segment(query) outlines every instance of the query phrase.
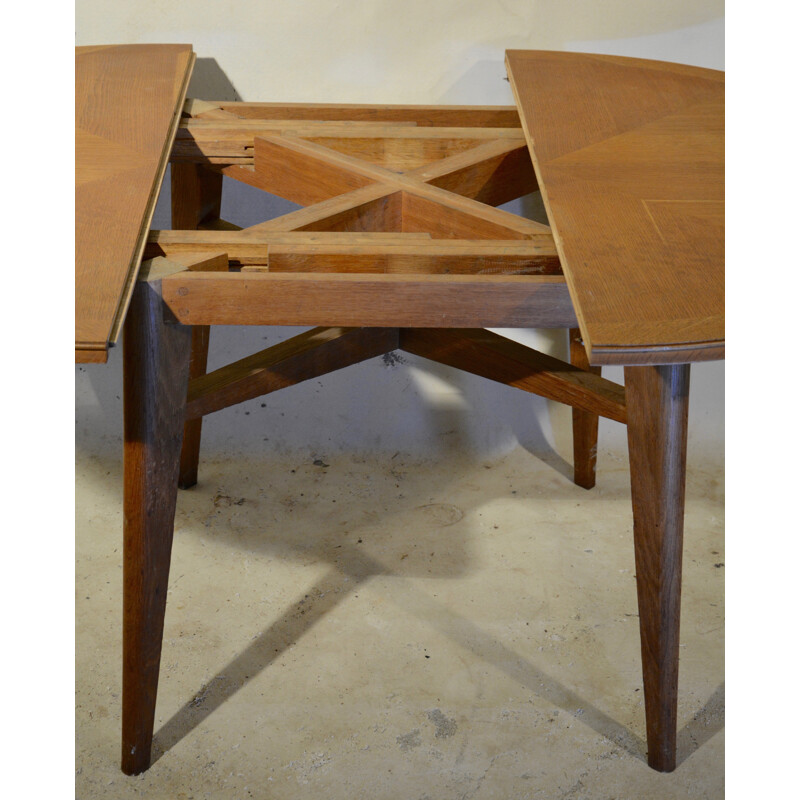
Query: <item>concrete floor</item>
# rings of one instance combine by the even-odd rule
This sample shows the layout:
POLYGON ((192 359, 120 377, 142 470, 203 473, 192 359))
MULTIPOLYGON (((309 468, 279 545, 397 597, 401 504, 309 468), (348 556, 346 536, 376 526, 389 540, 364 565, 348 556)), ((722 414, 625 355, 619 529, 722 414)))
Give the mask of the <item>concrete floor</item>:
POLYGON ((121 458, 77 454, 76 797, 81 798, 208 798, 476 800, 483 798, 720 798, 724 796, 724 576, 722 471, 691 462, 687 486, 679 719, 679 767, 670 775, 654 773, 646 764, 627 458, 601 451, 598 486, 589 493, 573 485, 565 472, 520 448, 488 461, 454 455, 427 460, 337 454, 323 460, 300 457, 202 460, 199 486, 179 495, 156 723, 155 763, 147 773, 130 779, 119 772, 121 540, 121 458))

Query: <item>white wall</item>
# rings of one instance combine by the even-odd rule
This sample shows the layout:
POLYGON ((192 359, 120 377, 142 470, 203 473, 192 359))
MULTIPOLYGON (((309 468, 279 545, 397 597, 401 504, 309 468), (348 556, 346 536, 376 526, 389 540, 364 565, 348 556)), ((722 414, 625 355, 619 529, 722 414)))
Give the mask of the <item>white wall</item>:
MULTIPOLYGON (((199 56, 189 95, 207 99, 324 102, 513 104, 503 62, 506 48, 557 49, 640 56, 724 69, 724 2, 720 0, 406 0, 265 0, 179 0, 128 0, 124 3, 76 0, 76 44, 160 42, 189 42, 199 56)), ((204 430, 204 453, 295 449, 319 456, 342 449, 435 454, 457 447, 491 455, 520 443, 565 472, 569 455, 569 410, 526 394, 405 355, 401 362, 385 363, 381 358, 206 418, 204 430)), ((119 449, 121 438, 121 348, 113 348, 108 364, 76 367, 77 445, 90 450, 119 449)), ((720 362, 693 367, 690 417, 691 451, 718 461, 723 449, 724 364, 720 362)), ((300 329, 216 329, 212 331, 210 369, 253 352, 300 329)), ((270 210, 245 187, 226 183, 222 214, 242 224, 270 210)), ((567 346, 562 332, 515 332, 514 336, 564 358, 567 346)), ((623 426, 603 421, 600 448, 622 450, 625 445, 623 426)), ((162 196, 153 226, 169 227, 168 197, 162 196)), ((609 368, 604 374, 621 382, 622 369, 609 368)))

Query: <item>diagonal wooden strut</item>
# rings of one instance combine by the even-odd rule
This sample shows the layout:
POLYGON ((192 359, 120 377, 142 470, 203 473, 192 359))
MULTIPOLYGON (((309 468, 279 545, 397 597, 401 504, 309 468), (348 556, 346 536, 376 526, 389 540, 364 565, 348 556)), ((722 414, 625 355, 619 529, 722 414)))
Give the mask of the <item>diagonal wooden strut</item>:
POLYGON ((296 384, 397 349, 398 343, 398 332, 396 328, 359 328, 319 327, 192 380, 189 385, 186 415, 187 419, 193 419, 283 388, 296 384))
POLYGON ((431 185, 491 206, 497 206, 535 191, 538 185, 527 148, 514 139, 501 139, 486 142, 471 149, 425 165, 405 173, 407 177, 420 179, 431 185))
POLYGON ((624 388, 599 376, 486 330, 466 329, 413 329, 405 328, 400 331, 400 349, 516 388, 624 423, 627 418, 624 388))
POLYGON ((186 418, 192 419, 398 349, 417 355, 623 423, 627 422, 624 388, 599 376, 483 329, 375 328, 319 327, 192 380, 189 385, 186 418))

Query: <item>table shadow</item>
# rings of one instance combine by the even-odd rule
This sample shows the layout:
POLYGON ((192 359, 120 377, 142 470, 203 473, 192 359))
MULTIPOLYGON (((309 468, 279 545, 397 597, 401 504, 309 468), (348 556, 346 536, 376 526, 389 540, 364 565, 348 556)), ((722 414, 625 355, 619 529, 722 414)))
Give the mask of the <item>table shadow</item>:
MULTIPOLYGON (((333 567, 313 586, 308 588, 298 600, 285 610, 281 617, 262 631, 247 648, 222 668, 154 734, 152 764, 200 725, 215 711, 279 657, 340 603, 373 576, 386 575, 388 571, 383 564, 347 545, 337 568, 333 567)), ((646 761, 646 746, 641 738, 553 676, 533 664, 463 616, 449 609, 425 593, 410 593, 385 581, 382 590, 384 596, 462 647, 468 649, 534 694, 569 714, 639 760, 646 761)), ((697 740, 696 734, 687 738, 690 745, 697 740)))

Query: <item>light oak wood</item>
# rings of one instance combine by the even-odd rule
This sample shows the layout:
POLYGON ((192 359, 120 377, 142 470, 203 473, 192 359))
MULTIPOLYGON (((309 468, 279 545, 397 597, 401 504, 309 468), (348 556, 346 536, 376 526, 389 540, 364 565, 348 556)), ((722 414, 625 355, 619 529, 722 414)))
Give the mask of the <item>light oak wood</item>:
MULTIPOLYGON (((368 186, 286 214, 250 227, 250 231, 268 231, 317 230, 365 232, 401 230, 401 214, 400 197, 393 187, 376 184, 368 186)), ((224 174, 249 183, 248 176, 254 172, 244 167, 235 167, 224 170, 224 174)))
POLYGON ((403 202, 409 204, 408 221, 404 207, 404 224, 410 230, 421 230, 415 217, 424 216, 434 225, 438 215, 447 215, 448 223, 439 223, 440 235, 464 238, 465 225, 472 224, 472 238, 523 238, 549 232, 549 227, 434 186, 413 175, 400 174, 308 141, 285 136, 255 138, 255 174, 259 182, 257 187, 298 203, 315 202, 374 183, 401 190, 411 198, 403 202), (451 233, 450 225, 460 225, 461 232, 451 233))
POLYGON ((266 191, 301 205, 309 205, 368 185, 374 182, 371 176, 362 174, 346 165, 342 166, 326 153, 323 157, 314 157, 306 147, 292 146, 294 142, 287 143, 275 137, 260 137, 255 139, 255 173, 266 191))
POLYGON ((420 127, 403 123, 379 122, 345 122, 281 120, 238 120, 234 118, 222 120, 204 119, 183 120, 178 129, 171 156, 173 162, 191 162, 209 164, 252 164, 255 137, 290 135, 323 145, 344 154, 360 158, 395 171, 409 170, 469 149, 486 140, 512 140, 525 143, 521 128, 433 127, 420 127))
MULTIPOLYGON (((182 111, 184 116, 195 117, 211 111, 221 111, 219 103, 195 98, 187 98, 184 103, 182 111)), ((223 112, 232 117, 233 119, 233 115, 229 115, 229 112, 223 112)))
POLYGON ((515 239, 523 240, 539 235, 548 230, 541 226, 534 227, 526 225, 528 221, 514 215, 453 194, 442 190, 436 190, 442 192, 441 196, 423 196, 419 193, 411 191, 402 193, 402 229, 409 232, 429 230, 435 238, 446 239, 506 240, 515 239))
POLYGON ((522 145, 515 139, 496 139, 478 145, 467 151, 422 166, 406 173, 408 177, 417 178, 435 187, 449 191, 491 206, 497 206, 536 191, 538 186, 526 144, 522 145))
POLYGON ((108 344, 116 341, 120 332, 183 103, 194 58, 190 45, 130 45, 75 48, 76 131, 75 136, 76 181, 75 200, 75 336, 77 361, 105 361, 108 344))
POLYGON ((560 264, 551 238, 546 235, 524 240, 444 240, 431 238, 429 233, 319 232, 265 232, 249 229, 240 231, 151 231, 146 252, 147 257, 166 256, 171 260, 193 264, 204 250, 210 253, 223 252, 229 261, 245 270, 255 269, 272 272, 296 271, 325 273, 336 272, 431 274, 534 274, 561 275, 560 264))
POLYGON ((515 106, 457 106, 413 105, 345 104, 242 102, 222 102, 219 107, 242 118, 255 119, 334 120, 416 123, 423 126, 519 127, 520 119, 515 106))
MULTIPOLYGON (((311 231, 427 233, 436 238, 503 240, 534 239, 549 234, 549 227, 491 207, 537 188, 528 152, 512 129, 495 129, 489 138, 472 135, 473 148, 439 158, 402 173, 320 144, 329 140, 318 135, 313 141, 292 136, 255 136, 254 141, 255 162, 253 166, 230 165, 219 168, 223 174, 307 207, 253 227, 250 231, 311 231)), ((420 129, 388 126, 380 133, 395 140, 398 134, 422 142, 420 129)), ((353 128, 354 142, 371 139, 358 125, 353 128)), ((419 264, 407 268, 412 273, 425 272, 425 268, 419 264)), ((354 253, 362 265, 368 260, 364 251, 354 253)), ((459 134, 469 140, 470 128, 458 127, 459 134)), ((266 264, 249 258, 243 264, 253 266, 266 264)), ((440 133, 450 133, 452 129, 440 129, 440 133)), ((304 269, 314 269, 308 261, 304 269)), ((332 269, 328 261, 322 268, 332 269)), ((258 123, 270 125, 270 119, 258 123)))
POLYGON ((585 54, 511 50, 507 52, 507 66, 557 246, 592 364, 672 363, 723 358, 724 352, 724 72, 638 59, 585 54))

